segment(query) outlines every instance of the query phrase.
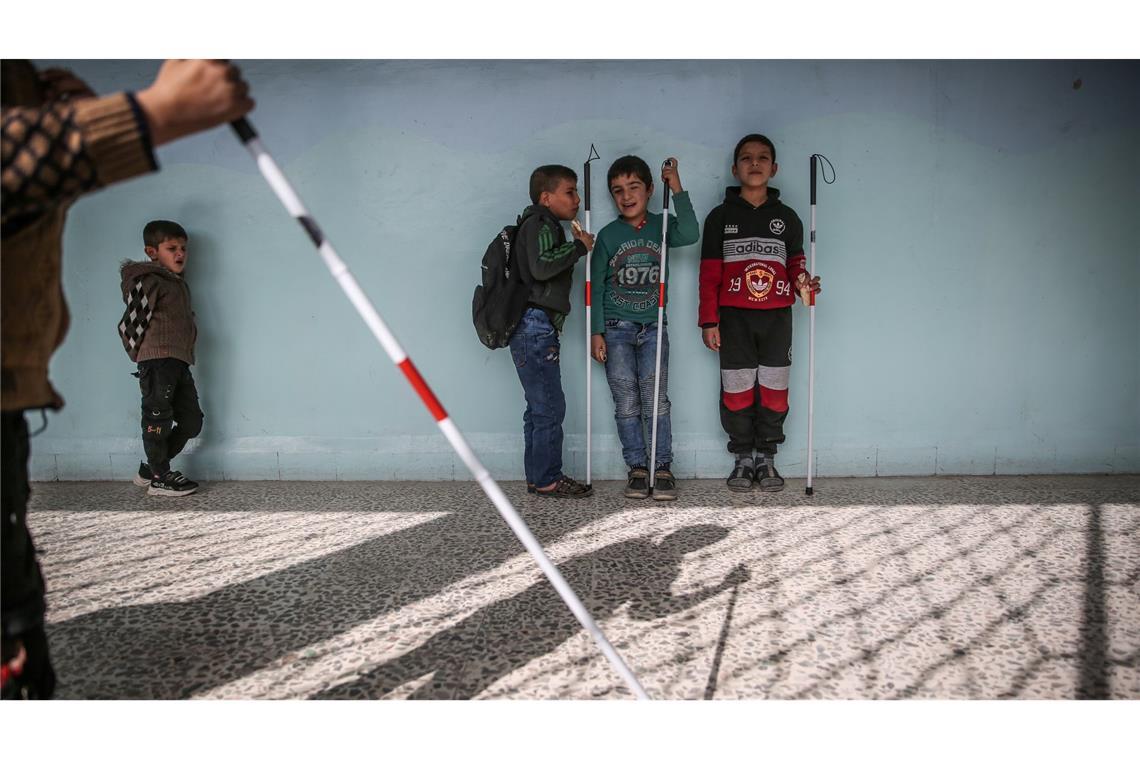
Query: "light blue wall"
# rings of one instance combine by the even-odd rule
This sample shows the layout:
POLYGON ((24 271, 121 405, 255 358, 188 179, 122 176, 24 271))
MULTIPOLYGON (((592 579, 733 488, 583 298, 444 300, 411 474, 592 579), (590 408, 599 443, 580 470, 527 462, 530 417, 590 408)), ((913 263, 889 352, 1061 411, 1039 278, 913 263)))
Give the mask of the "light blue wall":
MULTIPOLYGON (((593 177, 601 189, 609 161, 633 151, 655 165, 674 154, 701 220, 730 184, 731 146, 744 133, 762 130, 776 141, 781 172, 773 183, 807 223, 809 153, 824 152, 839 170, 838 183, 819 188, 817 271, 825 284, 817 314, 816 454, 818 476, 1140 471, 1140 69, 1136 62, 437 62, 259 62, 242 63, 259 105, 252 120, 325 231, 495 477, 520 479, 522 394, 507 352, 483 349, 470 324, 470 299, 488 239, 526 205, 526 181, 533 166, 554 161, 579 168, 592 141, 603 157, 593 177)), ((152 218, 178 219, 192 234, 189 273, 200 330, 196 375, 206 416, 204 435, 177 464, 192 477, 207 479, 464 479, 468 476, 403 378, 389 362, 229 131, 222 128, 159 150, 162 172, 83 199, 72 210, 65 238, 65 284, 75 323, 52 365, 52 377, 69 404, 33 442, 33 478, 125 479, 140 459, 137 385, 114 328, 121 312, 116 264, 125 257, 141 258, 141 227, 152 218)), ((719 421, 717 358, 702 346, 696 322, 698 246, 672 250, 670 374, 678 476, 723 477, 729 462, 719 421)), ((563 378, 567 396, 567 472, 584 474, 584 336, 580 265, 564 339, 563 378)), ((802 476, 806 457, 807 313, 797 306, 788 439, 778 460, 787 476, 802 476)), ((594 368, 595 478, 623 474, 603 371, 594 368)), ((158 68, 154 62, 65 61, 100 91, 144 87, 158 68)), ((594 192, 595 229, 616 216, 606 195, 594 192)))

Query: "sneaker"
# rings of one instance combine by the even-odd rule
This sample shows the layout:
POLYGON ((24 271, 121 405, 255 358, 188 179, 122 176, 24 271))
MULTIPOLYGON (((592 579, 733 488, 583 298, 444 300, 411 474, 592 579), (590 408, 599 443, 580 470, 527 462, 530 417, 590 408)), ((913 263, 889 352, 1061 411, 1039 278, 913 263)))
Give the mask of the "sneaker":
POLYGON ((526 483, 526 490, 528 494, 534 494, 536 491, 534 484, 530 483, 526 483))
POLYGON ((148 490, 148 495, 156 495, 177 497, 189 495, 195 492, 199 484, 188 479, 179 472, 172 470, 160 477, 152 478, 148 490))
POLYGON ((751 458, 745 458, 743 459, 737 459, 733 470, 726 480, 727 486, 730 490, 738 492, 746 492, 752 489, 753 485, 754 473, 751 458))
POLYGON ((632 499, 641 499, 649 496, 648 470, 643 467, 631 467, 628 474, 627 485, 624 491, 624 497, 632 499))
POLYGON ((773 458, 769 457, 762 457, 759 462, 755 472, 755 479, 761 491, 768 492, 777 492, 783 490, 785 485, 784 479, 780 475, 775 467, 773 458))
POLYGON ((662 501, 676 500, 676 485, 674 476, 668 468, 657 470, 654 475, 653 500, 662 501))
POLYGON ((148 463, 144 462, 140 462, 138 473, 132 477, 132 482, 138 486, 149 486, 153 478, 152 471, 148 463))
POLYGON ((593 494, 592 486, 588 486, 577 481, 567 476, 563 475, 557 482, 553 489, 547 491, 539 490, 536 486, 535 496, 550 498, 567 498, 572 499, 588 497, 593 494))

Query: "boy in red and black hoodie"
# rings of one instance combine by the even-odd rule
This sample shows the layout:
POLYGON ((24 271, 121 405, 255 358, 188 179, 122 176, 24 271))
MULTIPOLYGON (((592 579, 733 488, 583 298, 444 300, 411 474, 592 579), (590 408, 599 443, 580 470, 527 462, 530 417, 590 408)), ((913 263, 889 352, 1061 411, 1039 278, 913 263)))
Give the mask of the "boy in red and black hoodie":
POLYGON ((821 281, 807 272, 803 247, 803 227, 798 215, 779 200, 779 191, 767 184, 778 171, 774 144, 761 134, 749 134, 739 141, 734 151, 732 173, 741 186, 726 188, 725 201, 709 213, 705 221, 699 279, 699 321, 706 347, 720 354, 722 424, 729 437, 728 449, 737 459, 727 482, 730 491, 748 491, 756 482, 763 491, 781 491, 785 485, 774 464, 777 445, 785 440, 782 427, 787 414, 792 332, 792 306, 797 291, 806 300, 809 289, 819 293, 821 281))

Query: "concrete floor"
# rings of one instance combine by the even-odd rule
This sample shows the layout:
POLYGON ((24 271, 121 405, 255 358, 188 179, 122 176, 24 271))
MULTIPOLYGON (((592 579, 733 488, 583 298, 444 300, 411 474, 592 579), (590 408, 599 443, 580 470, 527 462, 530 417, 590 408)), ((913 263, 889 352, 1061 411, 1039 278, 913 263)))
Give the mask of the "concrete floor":
MULTIPOLYGON (((598 483, 595 497, 577 502, 538 500, 514 482, 503 486, 549 553, 654 699, 1140 698, 1140 476, 821 479, 812 498, 792 479, 782 494, 730 494, 720 481, 680 481, 680 500, 667 505, 621 498, 621 482, 598 483)), ((198 494, 180 499, 153 497, 127 483, 35 483, 29 522, 40 549, 49 591, 49 632, 62 698, 355 698, 622 699, 631 696, 479 489, 468 482, 206 482, 198 494)))

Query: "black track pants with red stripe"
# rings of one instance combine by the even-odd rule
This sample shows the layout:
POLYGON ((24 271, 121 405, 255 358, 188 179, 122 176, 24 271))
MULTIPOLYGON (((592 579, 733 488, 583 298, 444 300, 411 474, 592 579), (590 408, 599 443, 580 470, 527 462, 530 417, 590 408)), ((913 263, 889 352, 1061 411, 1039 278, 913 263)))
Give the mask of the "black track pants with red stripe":
POLYGON ((783 426, 788 410, 788 383, 791 363, 792 313, 791 307, 771 309, 745 309, 720 307, 720 316, 721 420, 729 439, 728 450, 734 454, 751 456, 753 449, 774 456, 778 444, 784 442, 783 426))

